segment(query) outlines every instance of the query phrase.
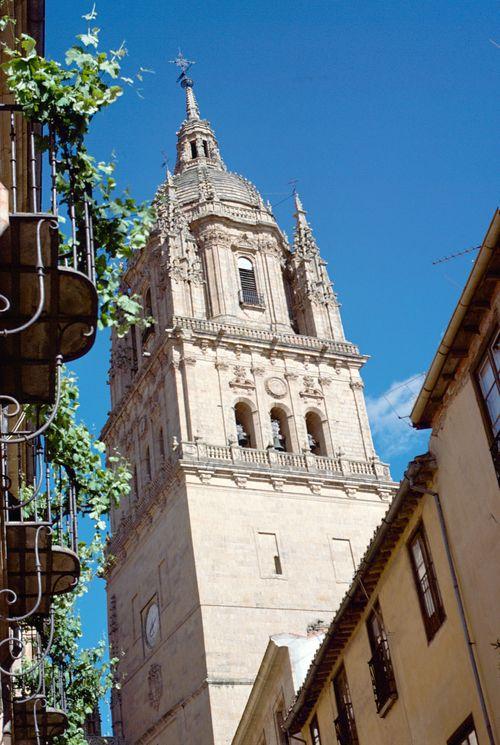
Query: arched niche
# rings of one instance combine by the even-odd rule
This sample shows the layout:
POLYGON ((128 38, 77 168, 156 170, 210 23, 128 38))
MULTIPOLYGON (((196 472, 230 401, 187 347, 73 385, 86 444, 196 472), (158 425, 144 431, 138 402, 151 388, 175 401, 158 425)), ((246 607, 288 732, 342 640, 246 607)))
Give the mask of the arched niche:
POLYGON ((307 433, 307 444, 310 452, 319 456, 327 456, 326 440, 323 419, 320 413, 314 410, 308 410, 305 416, 305 420, 307 433))
POLYGON ((257 448, 257 442, 255 420, 255 409, 253 405, 250 401, 243 399, 239 399, 234 406, 234 413, 237 443, 240 447, 251 448, 257 448))
POLYGON ((277 451, 292 452, 292 446, 289 423, 289 415, 285 407, 281 406, 275 406, 270 410, 271 430, 271 435, 272 439, 271 443, 271 447, 277 451))

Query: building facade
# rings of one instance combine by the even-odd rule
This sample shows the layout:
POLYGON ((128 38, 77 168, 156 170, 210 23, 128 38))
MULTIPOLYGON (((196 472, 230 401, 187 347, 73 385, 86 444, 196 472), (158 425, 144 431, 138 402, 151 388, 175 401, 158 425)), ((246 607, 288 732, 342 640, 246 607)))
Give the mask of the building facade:
POLYGON ((134 466, 134 487, 130 502, 114 510, 107 581, 110 642, 119 660, 121 690, 114 694, 113 706, 114 734, 128 743, 230 744, 271 634, 282 629, 303 635, 310 622, 331 617, 353 573, 354 567, 394 491, 388 468, 375 454, 367 416, 360 371, 366 359, 344 335, 336 296, 299 198, 295 197, 296 238, 290 248, 271 211, 251 182, 227 170, 210 123, 201 117, 190 80, 183 69, 180 78, 186 97, 186 117, 177 135, 177 164, 155 195, 157 223, 147 248, 131 263, 124 278, 129 288, 143 297, 146 315, 154 317, 154 326, 113 339, 111 373, 112 411, 103 434, 109 449, 121 452, 134 466))
POLYGON ((285 737, 282 726, 285 715, 292 704, 298 690, 301 686, 316 651, 324 636, 324 628, 320 623, 311 625, 306 635, 278 634, 271 636, 253 686, 231 745, 281 745, 285 737))
POLYGON ((499 321, 500 317, 500 212, 496 212, 472 271, 411 414, 415 426, 432 428, 429 453, 414 460, 409 466, 396 497, 361 562, 360 567, 295 700, 283 724, 293 744, 295 735, 310 745, 412 745, 494 745, 500 741, 500 697, 498 684, 500 607, 498 569, 500 563, 498 438, 500 403, 499 321))

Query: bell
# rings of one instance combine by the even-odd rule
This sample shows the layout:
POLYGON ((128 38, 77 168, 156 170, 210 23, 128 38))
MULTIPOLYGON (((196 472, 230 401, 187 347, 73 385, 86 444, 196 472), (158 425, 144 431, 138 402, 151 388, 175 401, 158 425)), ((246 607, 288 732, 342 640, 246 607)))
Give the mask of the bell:
POLYGON ((318 447, 318 444, 312 434, 308 433, 307 436, 308 440, 308 444, 309 450, 313 453, 315 453, 318 447))
POLYGON ((272 420, 271 425, 272 425, 273 441, 273 449, 281 452, 285 451, 285 437, 281 434, 280 429, 280 425, 278 420, 272 420))
POLYGON ((238 447, 248 447, 249 443, 249 438, 243 427, 240 423, 236 424, 237 437, 238 447))

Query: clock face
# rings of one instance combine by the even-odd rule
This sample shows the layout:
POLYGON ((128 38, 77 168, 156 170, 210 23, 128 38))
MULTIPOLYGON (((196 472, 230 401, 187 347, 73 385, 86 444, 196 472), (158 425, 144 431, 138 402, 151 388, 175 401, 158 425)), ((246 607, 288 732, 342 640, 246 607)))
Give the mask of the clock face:
POLYGON ((145 640, 148 647, 151 648, 155 645, 158 637, 160 620, 158 604, 154 602, 148 608, 145 621, 145 640))

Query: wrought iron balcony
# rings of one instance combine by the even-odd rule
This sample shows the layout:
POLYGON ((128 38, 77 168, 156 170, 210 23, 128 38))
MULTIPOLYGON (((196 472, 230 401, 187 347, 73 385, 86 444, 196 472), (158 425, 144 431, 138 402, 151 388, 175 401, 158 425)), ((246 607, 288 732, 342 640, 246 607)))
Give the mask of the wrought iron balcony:
POLYGON ((262 293, 246 288, 248 289, 241 289, 239 292, 239 301, 240 305, 255 307, 260 308, 265 308, 264 296, 262 293))
POLYGON ((22 115, 18 106, 2 104, 0 108, 0 135, 4 149, 0 164, 4 213, 1 217, 0 254, 0 387, 1 395, 14 399, 16 403, 49 403, 55 400, 57 379, 56 360, 68 361, 76 359, 86 353, 94 343, 97 321, 97 294, 95 286, 95 257, 90 195, 78 195, 72 186, 64 195, 58 194, 59 158, 64 143, 58 142, 53 132, 44 132, 40 125, 28 122, 22 115), (42 169, 46 171, 50 185, 48 204, 42 206, 42 169), (69 236, 65 240, 60 230, 63 219, 69 227, 69 236), (7 156, 5 152, 6 140, 11 144, 7 156))
POLYGON ((63 734, 68 725, 65 689, 65 675, 59 664, 49 657, 47 650, 51 643, 46 634, 51 632, 46 629, 37 630, 31 626, 21 625, 15 629, 15 635, 11 639, 11 647, 18 655, 11 670, 1 669, 10 679, 9 689, 12 703, 11 718, 4 727, 4 734, 10 735, 14 734, 16 745, 39 745, 50 742, 54 738, 63 734), (19 660, 23 650, 29 650, 29 655, 25 656, 25 662, 21 665, 19 660))
POLYGON ((71 591, 77 583, 81 571, 77 550, 76 496, 74 486, 59 469, 53 469, 47 459, 42 442, 2 446, 2 478, 1 485, 5 530, 6 560, 6 587, 0 590, 0 597, 4 602, 0 612, 0 619, 16 625, 32 617, 48 617, 54 596, 71 591))
POLYGON ((337 718, 334 720, 335 732, 339 745, 359 745, 359 742, 357 733, 352 705, 346 703, 339 711, 337 718))
POLYGON ((377 711, 383 717, 398 696, 395 679, 387 640, 382 639, 378 644, 371 659, 368 664, 369 666, 377 711))

